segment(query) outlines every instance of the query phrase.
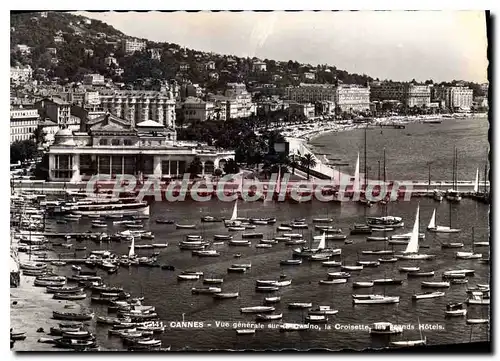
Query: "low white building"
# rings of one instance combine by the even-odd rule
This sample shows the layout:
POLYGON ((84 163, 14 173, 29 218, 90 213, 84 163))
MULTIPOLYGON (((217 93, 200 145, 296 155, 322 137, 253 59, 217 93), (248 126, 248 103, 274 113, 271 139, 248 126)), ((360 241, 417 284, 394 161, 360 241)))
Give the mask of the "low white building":
POLYGON ((190 145, 177 142, 175 129, 166 127, 162 124, 151 120, 147 120, 136 124, 109 114, 90 121, 86 125, 86 131, 80 132, 73 132, 67 128, 56 132, 54 144, 48 149, 49 161, 49 179, 55 181, 87 180, 94 174, 107 174, 113 176, 127 174, 147 178, 148 176, 167 177, 182 175, 187 172, 189 165, 197 156, 200 160, 202 165, 202 174, 211 174, 216 168, 222 168, 229 159, 234 159, 234 151, 226 150, 218 150, 213 147, 190 145))

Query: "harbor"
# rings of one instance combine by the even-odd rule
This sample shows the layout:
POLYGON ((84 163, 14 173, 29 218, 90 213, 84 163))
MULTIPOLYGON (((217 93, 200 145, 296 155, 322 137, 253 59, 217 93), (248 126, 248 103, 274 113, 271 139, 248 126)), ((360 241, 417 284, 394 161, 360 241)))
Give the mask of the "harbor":
MULTIPOLYGON (((279 343, 282 348, 315 347, 333 350, 396 347, 398 338, 380 339, 358 329, 334 327, 343 324, 365 324, 368 330, 377 322, 414 325, 403 338, 417 339, 419 323, 440 325, 423 331, 429 346, 455 342, 480 342, 488 340, 489 323, 481 321, 489 318, 489 248, 488 205, 475 199, 477 192, 463 192, 460 202, 434 196, 439 184, 422 181, 421 190, 409 199, 375 203, 370 208, 359 202, 321 202, 315 199, 305 203, 273 200, 262 202, 222 202, 216 199, 201 203, 188 199, 183 202, 148 202, 148 216, 139 209, 136 215, 72 214, 72 204, 83 197, 60 199, 58 195, 36 196, 36 192, 14 191, 12 247, 20 257, 20 283, 11 293, 14 332, 25 332, 25 341, 15 341, 13 349, 47 350, 67 345, 49 332, 62 322, 53 319, 52 312, 92 312, 92 317, 78 330, 88 342, 88 349, 121 350, 137 346, 126 332, 112 331, 119 324, 141 327, 146 331, 135 331, 135 341, 141 340, 145 348, 168 350, 248 349, 265 341, 270 347, 279 343), (398 257, 408 246, 417 208, 419 215, 418 229, 422 236, 418 246, 432 259, 412 260, 398 257), (116 304, 136 308, 143 318, 152 318, 148 324, 110 313, 110 307, 116 304), (55 284, 75 291, 57 300, 41 286, 32 286, 37 279, 39 284, 55 284), (235 322, 255 324, 272 320, 268 327, 252 327, 252 332, 230 326, 235 322), (399 224, 369 223, 384 221, 383 214, 398 216, 399 224), (59 212, 44 212, 58 199, 64 205, 59 212), (433 232, 433 223, 450 230, 460 227, 456 232, 433 232), (201 323, 203 327, 176 327, 186 321, 201 323), (444 292, 426 293, 426 286, 443 287, 444 292), (36 305, 27 303, 35 294, 43 301, 36 305), (305 305, 297 312, 287 306, 294 303, 305 305), (328 316, 313 311, 320 307, 333 314, 328 316), (456 311, 446 311, 453 304, 464 304, 456 311), (463 313, 461 318, 446 316, 446 312, 463 313), (99 283, 104 295, 91 290, 99 283), (208 330, 218 341, 207 342, 208 330), (149 335, 148 326, 162 329, 149 335), (375 297, 374 305, 363 305, 371 297, 375 297), (43 323, 29 321, 35 317, 44 318, 43 323), (123 290, 123 297, 113 293, 113 289, 123 290), (273 310, 267 317, 265 312, 270 304, 273 310), (252 317, 252 309, 263 314, 252 317), (106 299, 106 292, 115 296, 106 299)), ((468 189, 477 187, 473 182, 461 183, 468 189)), ((392 171, 391 161, 387 161, 387 174, 392 171)), ((438 188, 447 189, 454 183, 451 177, 450 183, 438 188)))

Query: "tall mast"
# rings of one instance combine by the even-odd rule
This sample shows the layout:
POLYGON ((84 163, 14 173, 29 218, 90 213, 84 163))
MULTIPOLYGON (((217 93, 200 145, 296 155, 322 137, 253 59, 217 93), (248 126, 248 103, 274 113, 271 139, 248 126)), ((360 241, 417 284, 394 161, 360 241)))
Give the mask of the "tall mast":
POLYGON ((487 159, 485 163, 484 174, 484 195, 486 195, 487 191, 487 184, 486 186, 487 177, 488 161, 488 156, 487 159))
MULTIPOLYGON (((386 151, 384 146, 383 151, 383 175, 384 189, 386 186, 386 151)), ((384 216, 387 216, 387 212, 388 206, 386 202, 384 205, 384 216)), ((384 232, 384 238, 385 236, 385 230, 384 232)), ((389 200, 390 202, 390 199, 389 200)))
POLYGON ((367 176, 367 125, 365 126, 364 141, 364 179, 365 197, 366 197, 367 176))

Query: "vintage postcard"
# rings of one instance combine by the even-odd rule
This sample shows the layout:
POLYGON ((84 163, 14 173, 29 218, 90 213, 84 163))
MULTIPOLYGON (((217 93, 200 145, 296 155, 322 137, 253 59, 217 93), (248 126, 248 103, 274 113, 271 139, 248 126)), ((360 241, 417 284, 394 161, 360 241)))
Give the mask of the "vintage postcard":
POLYGON ((490 177, 488 49, 489 11, 447 11, 187 12, 10 12, 10 346, 12 351, 148 351, 273 350, 416 350, 490 350, 490 177))

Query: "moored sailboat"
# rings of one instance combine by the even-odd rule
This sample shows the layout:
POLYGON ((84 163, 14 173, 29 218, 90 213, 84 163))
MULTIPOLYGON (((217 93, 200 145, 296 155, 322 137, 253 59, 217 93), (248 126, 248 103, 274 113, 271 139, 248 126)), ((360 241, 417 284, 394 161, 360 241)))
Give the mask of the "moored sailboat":
POLYGON ((395 256, 400 259, 411 260, 427 260, 435 258, 435 255, 421 254, 418 253, 419 247, 419 216, 420 210, 418 205, 414 224, 410 240, 405 250, 402 255, 395 256))

